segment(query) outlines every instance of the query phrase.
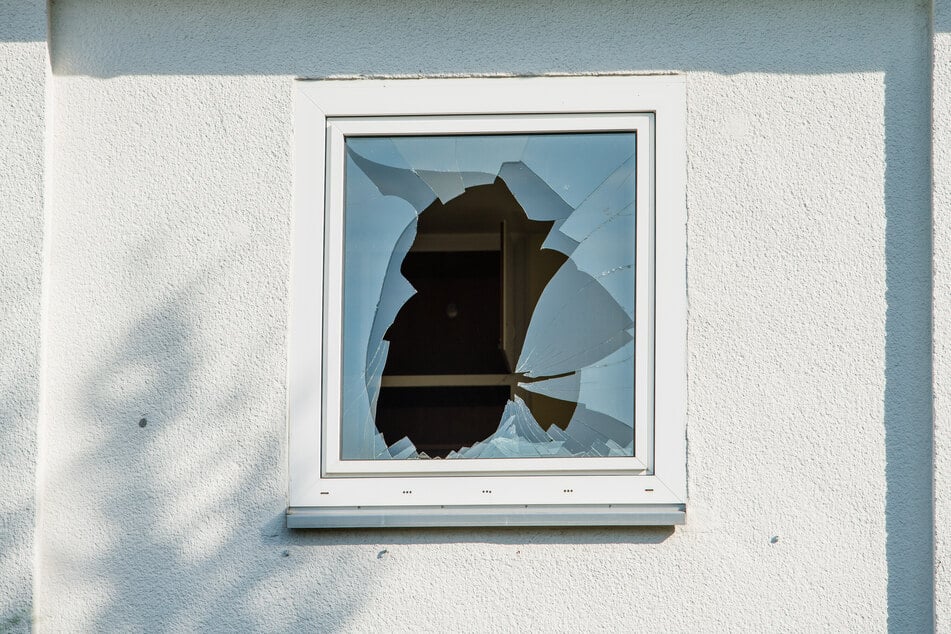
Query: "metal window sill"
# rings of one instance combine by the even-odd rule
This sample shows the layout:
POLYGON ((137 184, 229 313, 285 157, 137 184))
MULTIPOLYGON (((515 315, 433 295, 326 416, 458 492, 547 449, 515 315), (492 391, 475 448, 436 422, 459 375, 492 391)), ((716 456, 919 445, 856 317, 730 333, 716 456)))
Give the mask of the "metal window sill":
POLYGON ((523 505, 513 506, 337 507, 288 507, 286 515, 288 528, 352 528, 447 527, 469 526, 492 527, 515 526, 530 527, 553 526, 665 526, 682 525, 685 521, 685 504, 659 504, 655 505, 584 505, 562 506, 523 505))

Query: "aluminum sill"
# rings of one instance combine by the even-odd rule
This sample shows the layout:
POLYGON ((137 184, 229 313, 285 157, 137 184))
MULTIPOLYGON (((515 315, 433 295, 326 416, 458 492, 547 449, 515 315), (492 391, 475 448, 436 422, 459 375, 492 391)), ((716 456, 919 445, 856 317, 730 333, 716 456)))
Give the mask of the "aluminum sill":
POLYGON ((357 528, 442 527, 476 526, 489 527, 518 526, 530 527, 551 526, 665 526, 682 525, 685 521, 685 504, 658 504, 654 505, 591 505, 557 506, 528 505, 508 506, 342 507, 288 507, 286 514, 287 528, 357 528))

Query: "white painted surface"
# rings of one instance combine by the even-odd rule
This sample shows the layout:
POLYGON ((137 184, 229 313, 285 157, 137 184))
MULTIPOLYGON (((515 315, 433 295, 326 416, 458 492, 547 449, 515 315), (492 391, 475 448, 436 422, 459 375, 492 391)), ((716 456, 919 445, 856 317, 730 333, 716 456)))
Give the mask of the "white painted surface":
POLYGON ((338 523, 348 506, 357 526, 366 522, 358 516, 394 514, 401 507, 483 506, 486 514, 505 515, 505 507, 533 504, 567 507, 555 520, 563 522, 580 504, 671 504, 679 512, 685 500, 685 331, 686 325, 685 252, 685 88, 683 76, 436 79, 377 81, 295 81, 295 209, 289 345, 294 352, 288 369, 289 399, 290 507, 310 507, 316 519, 321 508, 331 507, 338 523), (638 346, 638 369, 637 423, 638 453, 630 458, 552 458, 378 461, 341 459, 341 374, 326 369, 343 367, 344 235, 344 137, 371 134, 437 135, 583 131, 636 130, 638 165, 637 290, 636 341, 652 340, 655 329, 662 354, 655 382, 651 345, 638 346), (668 280, 655 303, 649 290, 656 261, 657 279, 668 280), (656 224, 659 257, 651 258, 651 228, 656 224), (658 431, 655 449, 653 394, 658 394, 658 431), (317 433, 322 386, 324 421, 321 438, 317 433), (311 225, 314 215, 325 217, 322 229, 311 225), (326 253, 314 248, 326 232, 326 253), (326 262, 328 282, 325 289, 320 278, 326 262), (342 477, 374 473, 389 478, 342 477), (645 470, 645 464, 653 467, 650 475, 630 471, 645 470), (422 474, 431 477, 412 479, 395 477, 422 474), (326 213, 321 207, 326 186, 326 213), (518 477, 535 473, 549 477, 518 477), (660 326, 652 328, 655 313, 660 326), (654 172, 660 185, 655 193, 654 172), (299 229, 311 226, 309 235, 299 229))
POLYGON ((49 68, 46 45, 46 2, 0 0, 0 262, 0 339, 2 346, 0 369, 0 631, 27 631, 31 618, 34 549, 33 544, 35 514, 36 432, 40 394, 40 331, 44 198, 43 194, 46 85, 49 68))
POLYGON ((935 567, 934 586, 936 631, 943 632, 951 631, 951 117, 951 1, 935 0, 933 7, 932 125, 933 235, 933 276, 934 415, 934 527, 935 567))
POLYGON ((59 0, 52 7, 54 109, 48 401, 37 608, 42 630, 515 630, 725 630, 927 631, 931 617, 930 384, 928 14, 927 7, 898 1, 791 2, 475 4, 197 2, 59 0), (688 73, 688 524, 675 530, 437 530, 289 532, 282 527, 286 497, 286 328, 291 206, 291 79, 294 75, 588 72, 666 69, 688 73))

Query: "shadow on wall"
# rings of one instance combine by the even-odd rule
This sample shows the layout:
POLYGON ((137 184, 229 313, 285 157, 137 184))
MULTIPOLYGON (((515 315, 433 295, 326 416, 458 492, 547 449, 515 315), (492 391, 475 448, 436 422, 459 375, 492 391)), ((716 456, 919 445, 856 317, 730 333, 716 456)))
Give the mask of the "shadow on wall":
MULTIPOLYGON (((399 546, 421 544, 445 544, 468 543, 491 544, 514 546, 530 544, 536 545, 629 544, 660 544, 674 534, 674 527, 649 526, 645 527, 570 527, 537 529, 518 527, 473 528, 469 527, 436 528, 380 529, 295 529, 291 531, 302 545, 380 545, 399 546)), ((283 513, 279 521, 284 522, 283 513)))
MULTIPOLYGON (((0 568, 6 576, 0 589, 0 634, 30 631, 32 618, 29 570, 30 538, 33 532, 34 513, 35 509, 33 499, 24 495, 4 502, 0 514, 0 568)), ((13 425, 23 419, 11 412, 0 410, 0 447, 9 448, 23 446, 22 425, 18 428, 13 425)), ((13 474, 12 470, 5 473, 13 474)))
POLYGON ((189 297, 195 290, 186 289, 138 321, 87 378, 85 399, 94 428, 71 464, 58 465, 56 474, 96 474, 69 486, 81 493, 84 518, 97 534, 81 552, 72 545, 58 549, 53 525, 44 556, 52 567, 80 568, 90 585, 88 605, 96 605, 90 630, 167 630, 198 629, 239 631, 249 629, 334 631, 343 628, 373 590, 374 569, 394 545, 470 542, 504 544, 659 544, 673 533, 673 528, 528 530, 462 529, 323 531, 286 529, 283 504, 286 484, 283 412, 273 411, 263 419, 253 415, 250 386, 224 386, 221 394, 201 394, 202 404, 196 405, 196 373, 207 370, 195 331, 196 323, 189 297), (342 589, 336 576, 343 570, 367 583, 342 589))
POLYGON ((97 606, 89 630, 330 631, 339 628, 362 603, 368 587, 345 593, 335 592, 334 566, 356 569, 371 565, 371 555, 356 562, 357 552, 311 552, 305 560, 294 547, 302 542, 321 543, 295 536, 284 528, 285 471, 284 420, 280 410, 259 418, 246 385, 229 385, 197 394, 196 372, 210 370, 195 335, 196 319, 190 300, 196 289, 183 289, 176 298, 156 307, 129 330, 87 380, 86 397, 95 435, 72 463, 55 469, 57 474, 95 474, 92 484, 81 484, 83 513, 96 532, 87 549, 58 550, 56 539, 46 539, 46 557, 53 565, 81 568, 91 587, 76 590, 89 595, 88 605, 97 606), (334 565, 319 566, 320 559, 333 557, 334 565))
POLYGON ((47 28, 46 20, 42 18, 46 12, 46 0, 0 0, 0 43, 7 42, 47 42, 47 28))
MULTIPOLYGON (((54 73, 105 77, 142 74, 327 76, 502 71, 522 74, 654 70, 667 69, 726 74, 751 72, 805 74, 882 72, 885 83, 886 318, 885 367, 886 507, 889 630, 897 632, 932 630, 931 472, 930 219, 927 128, 920 123, 929 120, 927 13, 923 8, 912 15, 913 24, 898 25, 883 38, 869 36, 867 24, 888 24, 888 2, 774 3, 734 0, 713 5, 686 0, 640 6, 633 20, 628 2, 564 3, 555 10, 524 2, 488 7, 482 3, 454 4, 450 12, 440 3, 363 2, 314 8, 303 3, 59 0, 53 5, 52 42, 54 73), (900 38, 909 30, 921 35, 911 42, 900 38)), ((117 603, 146 623, 160 611, 154 602, 166 600, 181 614, 219 600, 238 606, 265 585, 268 575, 295 571, 294 558, 279 555, 291 547, 345 545, 348 557, 385 538, 378 532, 285 532, 279 510, 272 506, 233 516, 246 520, 219 524, 218 547, 197 558, 184 558, 175 542, 205 528, 215 513, 227 513, 283 452, 283 420, 271 420, 262 438, 272 453, 259 461, 241 465, 219 497, 193 516, 194 526, 164 527, 179 514, 160 484, 167 473, 153 462, 153 445, 169 434, 185 444, 206 425, 181 404, 198 360, 191 356, 185 294, 180 300, 161 307, 129 334, 116 359, 104 359, 88 395, 107 430, 79 468, 104 469, 120 482, 134 460, 139 477, 110 504, 118 540, 108 556, 146 552, 146 565, 208 580, 208 596, 179 596, 173 587, 155 596, 133 578, 117 580, 117 603), (130 365, 154 361, 160 356, 162 372, 142 393, 124 394, 109 387, 110 375, 130 365), (246 560, 248 540, 257 540, 261 559, 246 560), (155 421, 138 427, 143 416, 155 421)), ((423 543, 471 540, 507 543, 531 539, 563 543, 664 540, 664 531, 468 531, 386 531, 385 542, 423 543)), ((221 456, 208 456, 205 464, 190 466, 172 500, 196 494, 221 465, 221 456)), ((319 624, 328 625, 359 604, 362 597, 323 592, 329 616, 319 624)), ((238 397, 221 416, 249 424, 238 397)), ((110 574, 109 561, 90 562, 103 577, 110 574)), ((306 580, 310 589, 332 580, 306 580)))
MULTIPOLYGON (((930 165, 930 144, 927 136, 920 133, 920 122, 930 120, 930 97, 928 80, 899 70, 885 73, 886 320, 884 417, 886 462, 886 549, 888 568, 889 631, 894 632, 931 631, 934 626, 934 579, 932 475, 933 463, 932 320, 930 165)), ((930 64, 927 55, 921 55, 919 68, 926 70, 930 64)))

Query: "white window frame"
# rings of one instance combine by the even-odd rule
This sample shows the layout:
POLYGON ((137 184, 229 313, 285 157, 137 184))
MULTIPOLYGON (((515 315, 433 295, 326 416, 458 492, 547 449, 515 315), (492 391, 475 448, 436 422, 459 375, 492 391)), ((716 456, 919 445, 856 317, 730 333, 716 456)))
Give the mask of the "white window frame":
POLYGON ((685 392, 686 378, 685 84, 682 76, 641 76, 361 80, 297 80, 294 85, 294 209, 288 368, 289 490, 288 527, 469 525, 682 524, 686 500, 685 392), (593 458, 479 459, 448 461, 340 461, 339 449, 341 322, 343 263, 343 142, 347 135, 535 133, 634 130, 637 134, 636 367, 635 458, 593 458))

